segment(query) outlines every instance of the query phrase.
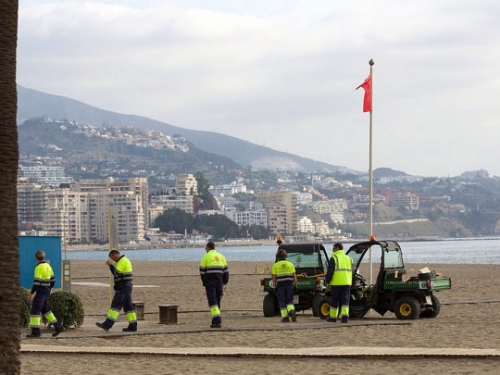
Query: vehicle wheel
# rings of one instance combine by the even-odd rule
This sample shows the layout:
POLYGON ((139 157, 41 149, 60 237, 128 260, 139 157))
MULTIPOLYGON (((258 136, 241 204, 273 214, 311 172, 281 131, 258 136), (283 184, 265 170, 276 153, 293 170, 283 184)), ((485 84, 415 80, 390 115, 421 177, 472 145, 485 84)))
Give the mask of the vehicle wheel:
POLYGON ((413 320, 418 318, 420 314, 421 308, 420 310, 420 305, 417 299, 413 297, 403 297, 396 301, 394 311, 397 318, 400 319, 413 320))
POLYGON ((319 317, 322 319, 326 319, 329 315, 330 307, 329 300, 326 298, 322 298, 319 304, 319 317))
POLYGON ((349 309, 349 317, 352 318, 360 319, 364 317, 370 309, 371 308, 369 308, 365 306, 353 306, 351 305, 349 309))
POLYGON ((434 318, 438 316, 440 312, 441 305, 439 299, 433 295, 431 296, 432 304, 432 310, 428 310, 421 312, 420 317, 423 318, 434 318))
POLYGON ((320 293, 318 293, 313 296, 312 304, 312 308, 313 316, 316 317, 317 317, 321 315, 320 313, 321 303, 325 296, 320 293))
POLYGON ((271 294, 268 294, 264 297, 263 302, 263 313, 265 317, 273 317, 277 315, 277 300, 275 296, 271 294))

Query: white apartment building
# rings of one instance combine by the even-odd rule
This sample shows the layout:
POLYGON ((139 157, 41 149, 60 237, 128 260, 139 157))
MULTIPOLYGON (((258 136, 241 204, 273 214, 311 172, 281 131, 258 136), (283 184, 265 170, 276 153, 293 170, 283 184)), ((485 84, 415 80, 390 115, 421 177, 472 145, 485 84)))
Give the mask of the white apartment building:
POLYGON ((415 194, 409 192, 401 193, 399 192, 393 196, 391 200, 391 204, 394 206, 402 206, 407 207, 411 210, 418 210, 419 208, 420 201, 419 200, 419 196, 415 194))
POLYGON ((177 195, 197 195, 197 181, 194 175, 190 174, 178 174, 176 180, 175 187, 177 195))
POLYGON ((194 197, 190 195, 181 196, 177 195, 155 195, 150 198, 150 204, 153 206, 162 206, 164 211, 175 208, 181 209, 187 213, 192 214, 194 213, 194 197))
POLYGON ((264 207, 267 213, 268 219, 267 226, 273 235, 284 235, 288 231, 289 225, 287 219, 287 213, 286 209, 284 205, 275 204, 271 203, 265 203, 264 207))
POLYGON ((119 243, 126 243, 137 242, 143 239, 146 225, 145 220, 146 214, 144 210, 144 195, 147 203, 147 179, 137 179, 133 178, 126 181, 116 181, 112 180, 87 182, 78 184, 77 189, 61 188, 51 189, 43 188, 39 185, 18 184, 18 217, 21 223, 25 223, 26 229, 42 229, 50 235, 62 236, 63 243, 107 243, 110 230, 109 221, 109 215, 112 210, 115 216, 119 243))
POLYGON ((162 214, 167 210, 176 208, 184 211, 190 214, 194 214, 194 197, 190 195, 155 195, 150 197, 150 205, 148 208, 148 226, 150 227, 154 226, 154 222, 158 216, 162 214))
POLYGON ((229 211, 225 213, 226 217, 233 221, 239 225, 247 226, 256 225, 267 227, 268 221, 268 216, 266 210, 262 210, 258 211, 229 211))
POLYGON ((135 193, 139 197, 143 212, 147 212, 148 204, 148 185, 147 178, 116 179, 111 177, 104 180, 84 180, 74 184, 73 190, 85 192, 93 192, 105 190, 111 192, 130 191, 135 193))
POLYGON ((43 228, 49 235, 60 236, 63 244, 78 243, 91 243, 90 234, 88 203, 88 194, 77 192, 67 189, 61 189, 57 188, 47 193, 47 200, 46 207, 42 210, 43 224, 43 228))
POLYGON ((17 188, 17 213, 19 228, 24 231, 35 230, 43 223, 42 211, 45 206, 47 201, 47 193, 53 189, 44 188, 38 184, 28 183, 26 179, 18 181, 17 188))
POLYGON ((305 233, 314 234, 315 232, 315 227, 310 218, 306 216, 304 216, 299 219, 298 224, 299 232, 301 233, 305 233))
POLYGON ((321 237, 326 237, 330 235, 332 231, 330 229, 328 223, 323 220, 319 220, 321 221, 315 221, 313 222, 314 228, 314 233, 321 237))
POLYGON ((64 243, 105 243, 109 242, 110 225, 110 213, 116 214, 118 238, 118 243, 131 243, 141 241, 145 234, 144 215, 139 197, 131 191, 115 192, 102 191, 98 192, 77 192, 67 189, 56 189, 48 195, 47 206, 43 213, 44 230, 51 235, 61 236, 64 243))
POLYGON ((240 193, 247 193, 247 186, 242 183, 237 182, 233 182, 229 184, 220 185, 216 186, 212 186, 208 189, 211 194, 215 196, 232 196, 233 194, 240 193))
POLYGON ((329 214, 331 221, 335 223, 345 223, 344 211, 348 209, 348 202, 344 199, 333 199, 331 200, 317 201, 313 203, 312 207, 314 212, 322 214, 329 214))
POLYGON ((332 200, 317 201, 313 203, 312 207, 314 212, 322 214, 336 212, 342 212, 348 208, 348 202, 344 199, 330 199, 332 200))
POLYGON ((270 191, 265 191, 257 193, 257 200, 263 204, 268 213, 269 221, 272 217, 277 222, 273 223, 268 222, 268 227, 272 230, 276 227, 277 223, 285 223, 286 227, 282 228, 280 227, 278 232, 273 232, 279 235, 288 234, 294 234, 298 229, 298 217, 297 192, 289 192, 272 190, 270 191), (277 217, 269 211, 269 207, 273 207, 273 211, 277 205, 283 206, 285 216, 284 220, 277 220, 277 217))
POLYGON ((58 166, 24 166, 20 165, 18 169, 18 177, 27 179, 30 183, 36 183, 45 186, 58 186, 62 183, 69 183, 73 182, 72 177, 65 177, 64 167, 58 166))
POLYGON ((163 208, 163 206, 160 206, 150 205, 147 212, 147 220, 149 228, 153 227, 156 219, 165 212, 163 208))

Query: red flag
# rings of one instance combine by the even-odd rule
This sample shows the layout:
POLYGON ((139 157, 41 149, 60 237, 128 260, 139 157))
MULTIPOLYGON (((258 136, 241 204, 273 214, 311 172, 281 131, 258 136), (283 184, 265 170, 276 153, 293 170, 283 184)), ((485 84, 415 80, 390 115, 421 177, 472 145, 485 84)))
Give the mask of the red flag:
POLYGON ((360 87, 364 89, 365 91, 363 106, 363 112, 371 112, 372 110, 372 94, 371 85, 372 87, 371 73, 365 80, 362 84, 357 87, 356 90, 360 88, 360 87))

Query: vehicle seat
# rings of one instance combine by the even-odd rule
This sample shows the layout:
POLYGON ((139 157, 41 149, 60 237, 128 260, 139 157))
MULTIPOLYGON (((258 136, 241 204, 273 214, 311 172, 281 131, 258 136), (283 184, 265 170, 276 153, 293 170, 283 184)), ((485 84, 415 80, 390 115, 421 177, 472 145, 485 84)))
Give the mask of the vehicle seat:
POLYGON ((389 280, 395 280, 402 281, 403 278, 406 273, 406 270, 403 268, 399 269, 395 269, 387 270, 386 273, 386 279, 389 280))

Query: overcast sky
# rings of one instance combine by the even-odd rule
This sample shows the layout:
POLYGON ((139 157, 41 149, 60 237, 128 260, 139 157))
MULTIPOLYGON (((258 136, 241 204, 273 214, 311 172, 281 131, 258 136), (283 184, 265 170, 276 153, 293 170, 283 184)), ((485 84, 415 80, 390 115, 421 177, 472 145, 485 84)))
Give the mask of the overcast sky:
POLYGON ((487 169, 491 175, 500 176, 500 49, 500 2, 496 0, 426 0, 412 1, 390 0, 365 1, 349 0, 174 0, 89 1, 77 0, 20 0, 18 55, 18 84, 29 88, 74 99, 106 110, 143 116, 184 128, 215 131, 278 150, 361 171, 369 171, 369 113, 362 113, 363 89, 355 90, 369 74, 369 60, 373 58, 373 168, 385 167, 425 176, 456 176, 465 171, 487 169))

